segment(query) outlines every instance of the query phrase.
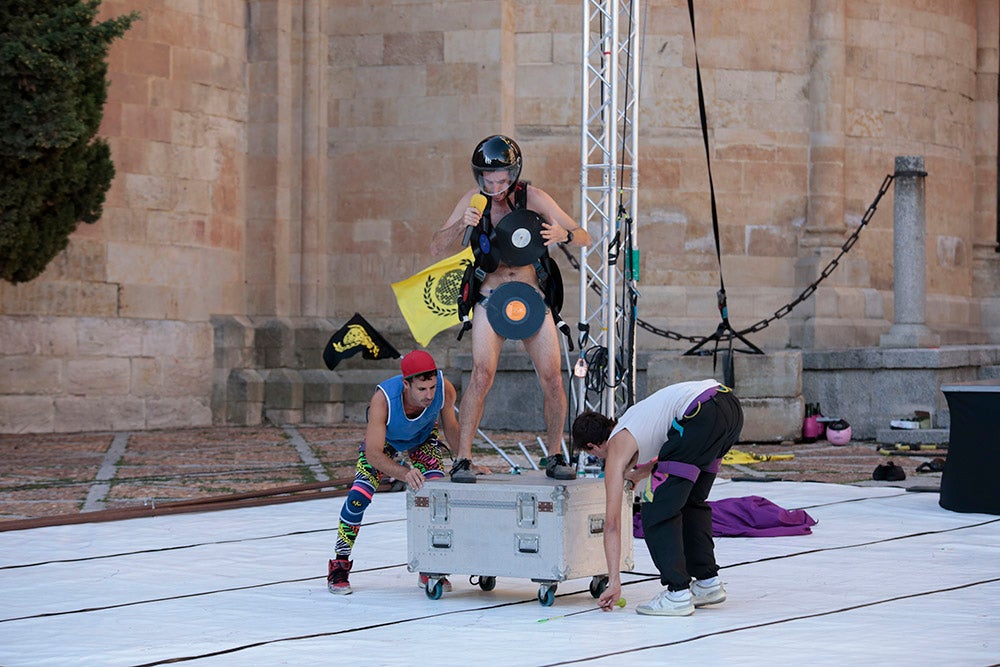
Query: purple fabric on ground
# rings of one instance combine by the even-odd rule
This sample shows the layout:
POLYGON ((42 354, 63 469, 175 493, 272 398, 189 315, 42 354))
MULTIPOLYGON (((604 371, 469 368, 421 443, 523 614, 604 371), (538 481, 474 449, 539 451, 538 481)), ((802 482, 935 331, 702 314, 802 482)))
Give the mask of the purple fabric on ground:
MULTIPOLYGON (((811 527, 818 522, 803 510, 787 510, 765 498, 757 496, 746 496, 707 502, 712 507, 713 527, 713 537, 754 537, 793 536, 811 534, 811 527)), ((640 513, 636 512, 633 518, 633 536, 640 539, 644 537, 640 513)))
POLYGON ((757 496, 746 496, 707 502, 712 507, 713 527, 713 536, 758 537, 791 536, 811 534, 811 527, 818 522, 803 510, 787 510, 765 498, 757 496))

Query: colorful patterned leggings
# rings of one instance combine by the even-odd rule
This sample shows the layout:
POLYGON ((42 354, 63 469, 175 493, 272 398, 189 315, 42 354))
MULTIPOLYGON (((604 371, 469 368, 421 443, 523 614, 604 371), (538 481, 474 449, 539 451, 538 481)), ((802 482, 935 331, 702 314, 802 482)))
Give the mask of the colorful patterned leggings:
MULTIPOLYGON (((338 558, 349 558, 357 538, 363 516, 383 478, 384 474, 368 463, 363 443, 359 449, 355 479, 341 510, 338 532, 335 550, 338 558)), ((425 479, 443 478, 442 459, 448 453, 439 443, 436 427, 424 443, 404 453, 413 467, 423 473, 425 479)), ((386 442, 384 449, 385 454, 394 459, 399 453, 386 442)))

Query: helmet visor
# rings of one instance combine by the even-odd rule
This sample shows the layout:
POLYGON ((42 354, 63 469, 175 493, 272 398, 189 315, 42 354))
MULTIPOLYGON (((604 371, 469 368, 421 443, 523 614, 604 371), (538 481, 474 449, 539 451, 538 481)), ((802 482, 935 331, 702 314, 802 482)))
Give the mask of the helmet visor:
POLYGON ((494 196, 501 195, 507 192, 512 185, 516 182, 520 169, 516 166, 512 166, 507 168, 490 170, 474 169, 474 173, 481 192, 488 196, 494 196))

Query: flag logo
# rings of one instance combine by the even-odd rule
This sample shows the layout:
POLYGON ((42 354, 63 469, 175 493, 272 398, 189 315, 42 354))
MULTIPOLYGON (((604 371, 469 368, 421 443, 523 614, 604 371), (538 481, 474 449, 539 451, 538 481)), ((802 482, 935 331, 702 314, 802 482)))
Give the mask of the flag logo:
POLYGON ((458 304, 462 281, 466 268, 474 263, 472 251, 467 247, 460 252, 442 260, 403 280, 392 284, 398 305, 416 341, 425 347, 436 334, 459 323, 458 304))
POLYGON ((376 356, 380 353, 380 348, 361 324, 349 324, 342 341, 332 341, 331 346, 335 352, 342 353, 356 347, 362 347, 372 355, 376 356))
POLYGON ((375 360, 389 358, 400 358, 400 353, 376 330, 357 312, 353 317, 335 333, 331 337, 323 351, 323 359, 329 369, 333 370, 339 362, 360 352, 365 359, 375 360))
POLYGON ((471 260, 463 260, 459 266, 446 272, 441 276, 428 275, 424 286, 423 295, 424 304, 427 309, 439 317, 457 317, 458 309, 458 298, 465 269, 471 263, 471 260))

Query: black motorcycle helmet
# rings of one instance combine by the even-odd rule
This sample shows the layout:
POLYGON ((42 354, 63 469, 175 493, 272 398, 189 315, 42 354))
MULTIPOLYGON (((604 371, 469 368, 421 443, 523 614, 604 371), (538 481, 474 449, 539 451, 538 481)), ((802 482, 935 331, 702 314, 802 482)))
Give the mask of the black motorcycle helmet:
POLYGON ((513 188, 517 181, 521 172, 522 160, 520 148, 514 140, 504 135, 493 135, 481 141, 474 150, 471 161, 473 173, 482 193, 489 195, 496 195, 502 193, 489 191, 484 180, 484 174, 504 170, 508 173, 510 184, 508 191, 513 188))

